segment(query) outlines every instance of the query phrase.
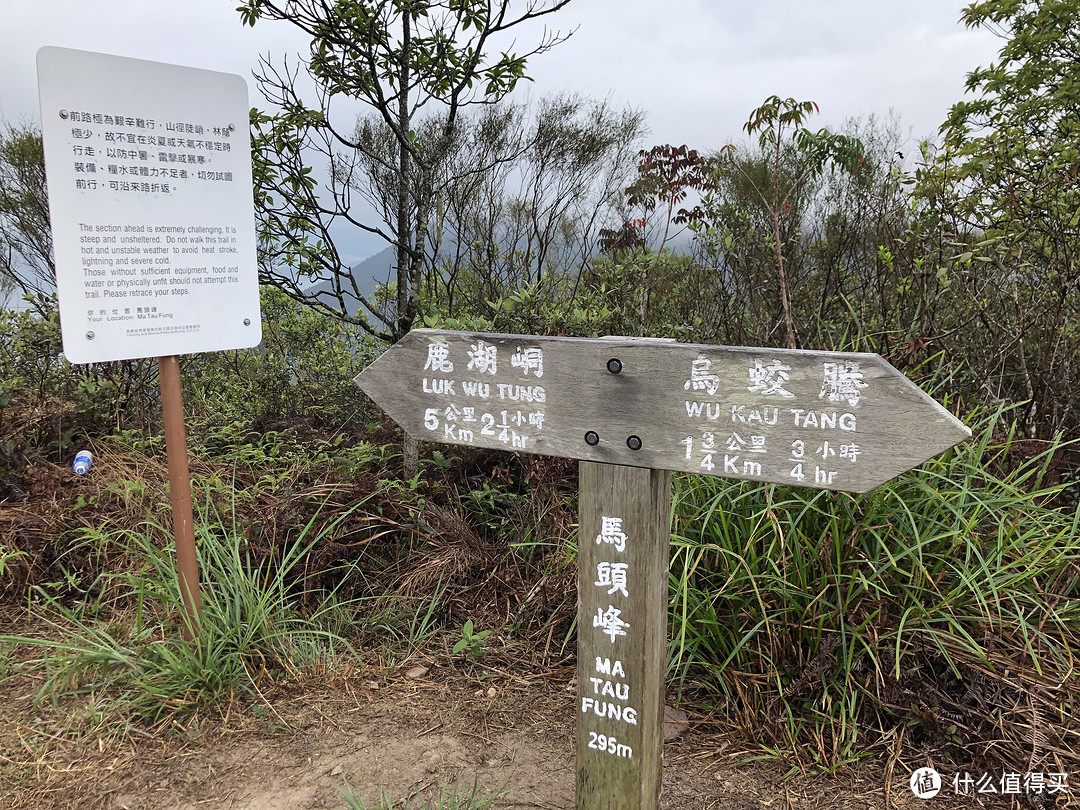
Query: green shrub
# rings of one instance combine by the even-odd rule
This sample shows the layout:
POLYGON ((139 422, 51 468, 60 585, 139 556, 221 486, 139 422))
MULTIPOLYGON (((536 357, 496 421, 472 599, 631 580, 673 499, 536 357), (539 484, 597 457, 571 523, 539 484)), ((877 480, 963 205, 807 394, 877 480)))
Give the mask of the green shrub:
POLYGON ((753 736, 778 753, 828 770, 867 751, 891 729, 908 727, 908 738, 934 744, 979 744, 983 756, 1011 765, 1039 759, 1048 738, 1076 745, 1077 680, 1073 658, 1080 636, 1080 538, 1077 512, 1054 507, 1062 488, 1048 486, 1044 477, 1061 443, 1014 468, 1008 462, 1014 438, 993 441, 1001 415, 981 424, 975 440, 863 496, 684 476, 675 477, 672 576, 674 642, 669 672, 683 688, 692 683, 719 702, 753 736))
POLYGON ((55 299, 41 304, 42 316, 36 309, 0 311, 0 434, 3 438, 2 455, 26 460, 43 452, 66 453, 86 435, 97 435, 122 426, 131 414, 145 414, 156 393, 156 369, 151 361, 142 360, 88 365, 71 365, 63 356, 59 319, 55 299))
POLYGON ((364 400, 351 380, 384 349, 384 345, 350 325, 295 302, 274 288, 261 288, 263 328, 261 343, 256 348, 186 357, 182 366, 187 410, 194 426, 241 423, 258 432, 272 426, 301 422, 334 430, 362 420, 364 400))
POLYGON ((332 670, 352 648, 343 636, 355 608, 354 601, 338 597, 344 578, 328 589, 314 585, 326 572, 309 570, 309 552, 335 531, 363 501, 322 526, 317 508, 304 526, 269 555, 254 555, 238 530, 229 530, 210 506, 195 519, 202 606, 195 642, 183 641, 181 631, 185 620, 172 543, 160 547, 156 539, 169 533, 150 522, 139 529, 85 530, 82 541, 94 553, 125 556, 129 564, 103 572, 79 602, 71 603, 40 588, 32 598, 32 610, 47 630, 35 637, 0 636, 0 643, 39 649, 42 654, 21 665, 41 676, 38 700, 73 698, 89 701, 98 725, 125 728, 130 719, 154 721, 188 718, 203 709, 229 706, 233 700, 256 700, 263 678, 294 678, 306 672, 332 670))

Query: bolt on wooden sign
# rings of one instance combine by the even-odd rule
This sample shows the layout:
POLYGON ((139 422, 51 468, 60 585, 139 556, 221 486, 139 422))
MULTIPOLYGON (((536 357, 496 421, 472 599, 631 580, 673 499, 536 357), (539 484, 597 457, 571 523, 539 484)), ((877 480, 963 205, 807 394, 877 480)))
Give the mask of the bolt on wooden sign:
POLYGON ((854 492, 866 492, 971 436, 969 429, 878 355, 712 346, 629 339, 593 339, 484 334, 419 329, 410 333, 356 378, 357 384, 410 434, 424 440, 511 450, 598 462, 854 492))

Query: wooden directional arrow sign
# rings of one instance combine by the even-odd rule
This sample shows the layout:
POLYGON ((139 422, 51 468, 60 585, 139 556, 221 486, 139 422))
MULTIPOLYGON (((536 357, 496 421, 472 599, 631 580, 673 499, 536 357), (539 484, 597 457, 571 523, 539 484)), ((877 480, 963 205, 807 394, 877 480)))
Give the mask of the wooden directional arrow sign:
POLYGON ((578 666, 577 810, 657 810, 662 780, 663 711, 672 470, 854 492, 867 491, 971 436, 965 426, 877 355, 691 345, 661 340, 561 338, 415 330, 355 378, 358 385, 415 438, 580 459, 578 666))
POLYGON ((821 352, 686 344, 627 338, 593 339, 485 334, 415 329, 358 376, 355 382, 412 436, 425 440, 534 453, 598 462, 854 492, 866 492, 971 436, 967 427, 876 354, 821 352))

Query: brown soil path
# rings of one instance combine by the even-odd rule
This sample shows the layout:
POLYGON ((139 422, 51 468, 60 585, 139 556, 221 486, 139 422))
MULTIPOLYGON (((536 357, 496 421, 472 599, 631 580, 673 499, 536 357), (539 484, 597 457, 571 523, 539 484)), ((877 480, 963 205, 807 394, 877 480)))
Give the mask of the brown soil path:
MULTIPOLYGON (((502 791, 494 807, 509 810, 568 810, 574 806, 573 684, 558 681, 510 679, 502 683, 483 683, 437 668, 418 679, 346 680, 334 686, 276 693, 246 712, 163 735, 132 734, 115 742, 89 734, 73 737, 51 731, 47 717, 31 709, 27 694, 7 694, 0 716, 5 732, 1 735, 0 806, 23 809, 140 810, 301 810, 346 807, 340 792, 348 783, 368 808, 377 807, 381 790, 401 809, 407 800, 454 786, 502 791)), ((665 746, 663 810, 874 808, 942 808, 988 806, 971 797, 960 802, 942 794, 928 806, 909 792, 906 771, 898 767, 887 804, 884 777, 871 771, 858 777, 798 776, 786 779, 782 763, 745 763, 746 755, 693 716, 682 735, 665 746)))

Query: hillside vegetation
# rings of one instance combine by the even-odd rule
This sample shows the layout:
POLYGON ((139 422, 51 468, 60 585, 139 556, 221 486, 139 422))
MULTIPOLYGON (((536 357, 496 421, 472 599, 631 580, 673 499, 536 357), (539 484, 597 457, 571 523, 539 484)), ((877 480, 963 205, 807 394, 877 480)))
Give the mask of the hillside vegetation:
POLYGON ((63 359, 47 240, 15 242, 13 233, 48 233, 11 213, 41 205, 34 130, 9 128, 0 138, 0 246, 9 258, 5 273, 27 292, 27 309, 0 313, 0 610, 14 630, 0 638, 0 678, 30 684, 40 704, 59 707, 69 733, 119 739, 146 730, 177 732, 199 717, 246 711, 287 685, 337 680, 424 657, 467 671, 483 664, 564 673, 575 652, 577 468, 572 461, 422 444, 417 474, 405 473, 402 435, 351 381, 411 325, 541 335, 649 335, 702 343, 878 352, 972 427, 974 439, 862 496, 676 474, 671 539, 668 700, 690 707, 757 754, 815 772, 835 772, 869 758, 891 767, 930 758, 959 772, 1080 772, 1080 275, 1076 3, 972 3, 969 25, 995 24, 1005 35, 1000 62, 970 74, 973 100, 955 105, 937 143, 909 144, 880 121, 853 122, 842 133, 811 127, 816 105, 772 96, 748 116, 746 144, 641 149, 642 115, 575 98, 549 99, 536 116, 505 98, 524 65, 492 78, 496 103, 446 119, 411 121, 414 159, 397 166, 398 176, 362 162, 377 147, 389 153, 402 135, 393 120, 361 119, 356 131, 368 151, 355 158, 368 189, 396 212, 391 242, 404 268, 364 314, 303 293, 320 280, 347 292, 347 276, 312 213, 285 210, 294 201, 270 191, 287 187, 301 140, 280 139, 323 124, 301 110, 252 118, 261 200, 263 342, 255 349, 181 358, 204 602, 203 630, 193 645, 182 640, 181 600, 174 570, 156 362, 151 359, 73 367, 63 359), (77 477, 69 463, 84 446, 95 452, 90 474, 77 477))

